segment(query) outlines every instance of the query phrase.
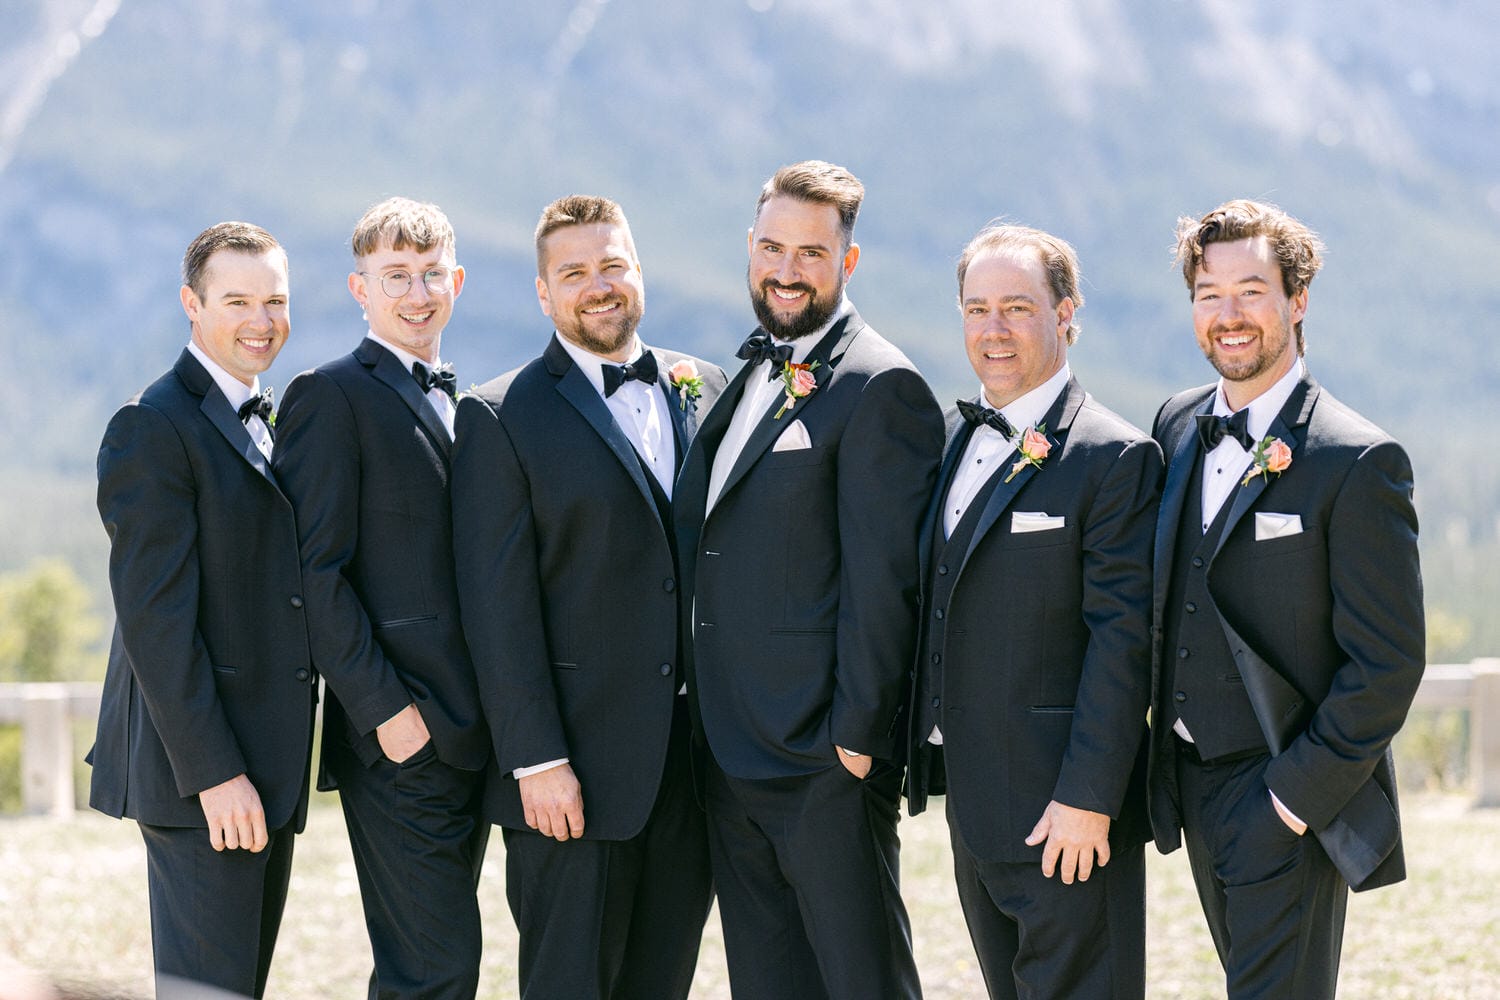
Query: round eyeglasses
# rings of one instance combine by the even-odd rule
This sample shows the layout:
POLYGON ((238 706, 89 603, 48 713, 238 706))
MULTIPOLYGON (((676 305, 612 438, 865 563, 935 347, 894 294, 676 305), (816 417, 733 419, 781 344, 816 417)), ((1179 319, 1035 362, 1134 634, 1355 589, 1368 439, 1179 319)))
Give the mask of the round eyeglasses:
MULTIPOLYGON (((379 282, 384 293, 392 299, 400 299, 410 292, 413 281, 412 274, 404 270, 393 270, 379 276, 379 282)), ((433 294, 444 294, 450 291, 452 287, 453 271, 448 267, 436 266, 422 271, 422 281, 428 291, 433 294)), ((357 272, 364 276, 370 277, 377 276, 370 272, 357 272)))

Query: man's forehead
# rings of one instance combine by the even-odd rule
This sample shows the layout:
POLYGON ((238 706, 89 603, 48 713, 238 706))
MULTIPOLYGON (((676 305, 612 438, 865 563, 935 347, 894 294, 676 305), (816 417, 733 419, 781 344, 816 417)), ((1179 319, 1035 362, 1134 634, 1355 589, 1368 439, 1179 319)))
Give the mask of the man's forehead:
POLYGON ((389 241, 382 241, 377 247, 364 256, 362 260, 375 266, 390 267, 405 264, 426 264, 452 258, 452 248, 442 242, 423 249, 410 244, 405 244, 399 248, 391 245, 389 241))

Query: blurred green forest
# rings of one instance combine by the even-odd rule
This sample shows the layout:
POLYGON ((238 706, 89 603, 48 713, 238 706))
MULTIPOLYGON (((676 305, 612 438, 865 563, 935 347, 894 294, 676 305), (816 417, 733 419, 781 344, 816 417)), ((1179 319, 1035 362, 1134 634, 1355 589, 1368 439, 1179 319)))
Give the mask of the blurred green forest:
POLYGON ((1362 0, 1340 5, 1174 0, 856 2, 852 0, 571 0, 549 5, 426 4, 379 0, 293 5, 257 0, 10 0, 0 54, 0 217, 8 237, 0 293, 0 573, 58 557, 84 582, 96 616, 108 617, 105 537, 93 508, 93 453, 110 412, 169 365, 188 336, 175 291, 181 250, 205 226, 225 218, 250 218, 277 233, 292 258, 293 338, 266 381, 281 387, 299 370, 348 350, 364 330, 345 288, 349 228, 366 205, 395 192, 440 202, 452 217, 469 280, 442 349, 465 383, 482 381, 537 354, 551 330, 534 303, 531 229, 543 203, 574 190, 610 195, 629 213, 647 278, 646 339, 728 364, 752 320, 744 299, 744 239, 759 184, 781 163, 816 156, 849 165, 869 190, 857 233, 864 252, 850 290, 865 317, 909 352, 945 400, 973 391, 954 307, 953 264, 965 239, 999 216, 1055 231, 1077 245, 1085 274, 1084 335, 1069 358, 1086 388, 1144 427, 1163 398, 1212 374, 1192 343, 1186 295, 1168 252, 1175 220, 1239 195, 1273 200, 1318 229, 1330 248, 1306 320, 1310 368, 1330 391, 1406 442, 1415 463, 1433 660, 1499 653, 1500 478, 1489 430, 1500 423, 1500 341, 1488 332, 1500 299, 1500 81, 1492 53, 1500 30, 1478 2, 1362 0))

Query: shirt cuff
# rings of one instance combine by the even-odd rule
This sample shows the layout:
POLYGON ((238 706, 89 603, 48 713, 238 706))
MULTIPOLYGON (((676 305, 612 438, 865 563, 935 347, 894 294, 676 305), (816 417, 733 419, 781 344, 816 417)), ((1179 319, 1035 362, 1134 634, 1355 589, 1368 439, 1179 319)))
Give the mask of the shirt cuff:
POLYGON ((540 773, 560 766, 569 763, 569 758, 564 757, 536 765, 516 768, 512 771, 513 778, 518 779, 540 773))
POLYGON ((1284 804, 1275 793, 1268 788, 1268 792, 1276 806, 1289 817, 1304 828, 1308 825, 1303 820, 1288 808, 1284 804))

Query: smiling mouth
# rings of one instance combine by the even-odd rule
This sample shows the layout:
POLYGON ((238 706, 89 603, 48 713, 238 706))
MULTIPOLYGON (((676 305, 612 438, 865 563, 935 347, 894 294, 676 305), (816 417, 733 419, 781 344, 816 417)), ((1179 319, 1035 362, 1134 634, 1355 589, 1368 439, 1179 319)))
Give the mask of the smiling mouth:
POLYGON ((782 285, 768 281, 763 284, 763 289, 767 296, 781 303, 791 304, 798 302, 812 294, 812 289, 802 285, 782 285))
POLYGON ((432 318, 436 311, 434 310, 412 314, 406 314, 398 313, 399 318, 405 322, 412 325, 420 325, 424 324, 432 318))
POLYGON ((987 360, 1009 360, 1016 357, 1017 353, 1013 351, 1005 351, 1001 352, 985 351, 982 356, 987 360))
POLYGON ((247 348, 253 351, 265 350, 271 344, 272 338, 268 337, 262 338, 242 338, 238 341, 247 348))
POLYGON ((585 307, 580 310, 582 314, 591 316, 607 314, 621 308, 623 304, 620 300, 611 300, 606 302, 592 305, 585 307))

